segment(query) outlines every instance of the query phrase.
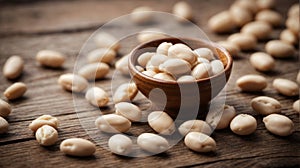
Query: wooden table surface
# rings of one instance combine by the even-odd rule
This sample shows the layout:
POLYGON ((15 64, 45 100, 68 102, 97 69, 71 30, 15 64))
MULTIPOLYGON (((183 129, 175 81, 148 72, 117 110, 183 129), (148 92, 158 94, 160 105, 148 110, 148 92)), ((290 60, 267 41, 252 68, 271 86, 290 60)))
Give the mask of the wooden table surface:
MULTIPOLYGON (((155 0, 149 1, 132 0, 128 1, 117 0, 107 1, 102 0, 76 1, 39 1, 16 3, 12 2, 0 1, 0 70, 6 59, 12 55, 21 55, 25 61, 25 69, 21 77, 17 81, 22 81, 28 85, 28 90, 23 98, 8 102, 12 105, 13 111, 7 119, 10 124, 9 132, 0 136, 0 167, 123 167, 127 166, 142 167, 179 167, 183 166, 224 167, 300 167, 300 132, 299 116, 292 109, 292 104, 298 97, 290 98, 280 95, 272 88, 271 84, 274 78, 281 77, 294 80, 299 69, 299 52, 291 59, 276 60, 276 69, 269 73, 259 73, 249 63, 248 57, 254 51, 240 53, 239 57, 235 58, 231 77, 227 86, 227 96, 226 103, 235 107, 238 113, 245 113, 253 115, 257 119, 258 127, 254 134, 247 136, 239 136, 234 134, 228 129, 216 131, 211 135, 217 142, 217 149, 216 153, 201 154, 190 151, 181 141, 166 152, 160 155, 136 158, 122 157, 113 154, 105 149, 107 137, 101 138, 97 131, 86 129, 95 123, 85 116, 100 114, 99 109, 91 106, 85 101, 83 95, 72 96, 72 94, 61 89, 57 82, 58 77, 62 74, 73 71, 75 60, 82 46, 92 33, 103 24, 112 19, 128 13, 137 6, 145 5, 159 11, 170 12, 175 1, 168 0, 164 1, 155 0), (279 137, 269 133, 262 122, 262 116, 256 114, 249 105, 250 100, 259 95, 267 95, 277 99, 283 104, 282 113, 292 119, 295 124, 296 131, 289 137, 279 137), (49 114, 55 116, 60 120, 59 133, 59 142, 50 147, 41 147, 35 139, 34 135, 27 127, 32 120, 43 114, 49 114), (66 156, 59 151, 59 145, 62 140, 73 137, 82 137, 97 142, 97 149, 94 157, 80 158, 66 156), (68 57, 63 69, 55 70, 41 67, 35 61, 35 56, 38 51, 43 49, 52 49, 65 53, 68 57), (268 86, 262 93, 243 93, 235 86, 235 82, 238 77, 249 73, 267 76, 268 86), (83 110, 77 114, 73 102, 74 96, 83 110)), ((227 9, 233 1, 229 0, 189 0, 195 14, 195 22, 208 36, 212 41, 225 40, 229 35, 217 35, 210 32, 207 27, 207 21, 209 17, 218 12, 227 9)), ((286 17, 288 7, 298 0, 276 0, 276 9, 286 17)), ((154 132, 144 123, 134 124, 130 131, 134 136, 146 131, 154 132)), ((101 86, 111 93, 110 88, 110 82, 114 71, 113 67, 107 78, 96 82, 96 85, 101 86)), ((120 55, 124 55, 132 49, 137 43, 130 40, 123 41, 120 55)), ((0 74, 0 93, 14 82, 6 79, 0 74)), ((283 26, 272 31, 272 38, 276 40, 283 26)), ((101 112, 113 112, 114 103, 110 102, 109 107, 101 112)), ((122 28, 112 26, 106 30, 114 29, 118 32, 126 31, 122 28)), ((144 107, 145 99, 141 98, 134 101, 144 107)), ((260 42, 256 49, 263 52, 264 42, 260 42)), ((128 79, 117 74, 117 81, 121 82, 128 79)), ((160 25, 149 25, 153 27, 160 27, 160 25)), ((5 99, 2 93, 0 98, 5 99)), ((187 31, 187 35, 191 32, 187 31)))

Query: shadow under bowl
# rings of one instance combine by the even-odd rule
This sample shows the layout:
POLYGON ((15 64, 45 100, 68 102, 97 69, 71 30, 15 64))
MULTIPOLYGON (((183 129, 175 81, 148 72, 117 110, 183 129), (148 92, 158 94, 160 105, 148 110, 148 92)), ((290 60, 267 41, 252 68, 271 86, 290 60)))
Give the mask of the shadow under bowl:
POLYGON ((205 119, 208 111, 211 100, 219 94, 226 84, 230 76, 233 62, 232 58, 228 52, 222 47, 215 43, 198 39, 186 38, 164 38, 162 39, 154 40, 137 46, 131 53, 129 59, 129 70, 133 80, 141 93, 151 100, 152 104, 159 110, 167 112, 172 118, 191 119, 199 118, 200 119, 205 119), (169 42, 173 44, 180 43, 186 44, 188 46, 193 49, 204 47, 211 49, 213 52, 224 65, 224 71, 218 74, 211 76, 208 78, 199 79, 195 81, 187 82, 166 81, 148 76, 138 71, 135 66, 138 65, 137 59, 142 53, 149 52, 155 52, 158 45, 163 42, 169 42))

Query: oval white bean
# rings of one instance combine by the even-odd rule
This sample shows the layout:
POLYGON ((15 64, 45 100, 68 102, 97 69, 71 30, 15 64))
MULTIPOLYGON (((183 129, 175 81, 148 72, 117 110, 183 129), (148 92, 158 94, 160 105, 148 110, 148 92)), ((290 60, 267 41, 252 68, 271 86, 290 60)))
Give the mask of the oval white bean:
POLYGON ((218 33, 223 33, 232 31, 236 26, 231 15, 229 11, 224 11, 219 13, 218 13, 211 17, 208 21, 208 27, 209 27, 211 31, 218 33))
POLYGON ((287 43, 291 45, 294 45, 299 43, 298 36, 294 34, 291 30, 287 29, 283 30, 280 34, 280 40, 287 43))
POLYGON ((236 116, 232 119, 232 120, 230 124, 230 128, 235 134, 242 135, 247 135, 251 134, 255 131, 257 127, 257 123, 255 118, 253 116, 246 114, 240 114, 236 116))
POLYGON ((45 146, 49 146, 53 145, 57 142, 58 138, 58 132, 52 127, 48 125, 43 125, 42 127, 38 128, 38 129, 35 134, 36 139, 40 145, 45 146))
POLYGON ((25 84, 21 82, 17 82, 13 84, 7 88, 4 92, 4 96, 9 100, 11 100, 19 98, 23 96, 27 90, 27 88, 26 84, 25 84))
POLYGON ((253 20, 253 15, 251 11, 240 6, 236 5, 232 5, 229 10, 231 16, 235 24, 240 27, 244 26, 244 25, 253 20))
POLYGON ((121 45, 120 44, 119 40, 117 38, 110 34, 105 32, 101 32, 97 34, 96 34, 94 38, 94 40, 96 44, 99 48, 106 48, 111 49, 117 52, 119 49, 121 45))
POLYGON ((28 127, 34 132, 39 128, 43 126, 44 125, 48 125, 52 127, 57 129, 59 125, 59 122, 57 118, 50 115, 42 115, 31 122, 28 127))
POLYGON ((61 53, 56 51, 48 50, 41 50, 43 51, 39 51, 36 56, 36 60, 42 65, 48 67, 57 68, 62 66, 65 61, 65 56, 61 53))
POLYGON ((249 60, 252 66, 256 69, 260 71, 264 71, 262 72, 273 70, 275 67, 275 61, 273 57, 266 53, 262 52, 258 52, 251 54, 251 55, 249 60))
POLYGON ((131 121, 140 121, 142 116, 142 115, 141 111, 139 107, 133 104, 126 102, 122 102, 115 104, 115 108, 116 114, 120 115, 130 120, 131 121))
POLYGON ((251 50, 255 48, 257 44, 257 40, 253 35, 249 34, 240 33, 237 33, 230 35, 227 40, 230 42, 234 43, 235 44, 242 50, 251 50))
POLYGON ((142 24, 149 23, 151 21, 152 17, 152 12, 151 14, 152 8, 145 6, 140 6, 142 7, 138 7, 133 10, 130 15, 132 21, 137 24, 142 24))
POLYGON ((139 135, 137 139, 137 143, 140 148, 146 151, 156 154, 164 152, 169 149, 169 145, 168 141, 164 138, 156 134, 150 133, 143 133, 139 135))
POLYGON ((281 106, 280 102, 273 98, 265 96, 260 96, 251 100, 251 105, 253 109, 254 110, 260 114, 265 115, 267 115, 275 113, 280 113, 281 111, 281 106))
POLYGON ((113 99, 114 103, 124 102, 128 102, 134 99, 138 92, 137 85, 136 87, 135 83, 124 83, 126 84, 121 84, 116 90, 113 96, 113 99))
POLYGON ((152 129, 161 134, 166 135, 170 135, 174 133, 176 128, 173 120, 168 114, 162 111, 153 111, 155 112, 151 112, 148 116, 148 123, 152 129))
POLYGON ((212 74, 212 68, 210 64, 208 63, 201 63, 197 65, 193 68, 193 69, 191 73, 192 76, 196 78, 194 79, 198 79, 207 78, 212 74))
POLYGON ((128 137, 124 135, 120 134, 116 134, 109 138, 108 145, 111 152, 116 154, 125 156, 129 154, 132 150, 133 143, 131 139, 128 137))
POLYGON ((116 70, 117 70, 123 74, 124 75, 129 75, 128 62, 129 56, 128 54, 124 56, 117 61, 116 60, 115 66, 116 70))
POLYGON ((109 97, 108 93, 101 88, 97 87, 93 87, 89 89, 88 90, 86 93, 85 97, 88 102, 93 105, 99 107, 103 107, 107 106, 107 105, 109 101, 109 97))
POLYGON ((185 145, 190 149, 197 152, 209 152, 216 151, 216 143, 212 138, 205 134, 198 132, 191 132, 187 134, 184 140, 185 145))
POLYGON ((145 67, 146 67, 146 66, 148 62, 151 58, 151 57, 155 55, 155 53, 153 52, 146 52, 142 54, 138 57, 137 62, 138 62, 140 66, 145 67))
POLYGON ((96 150, 96 145, 91 142, 87 140, 80 138, 71 138, 63 141, 60 145, 60 151, 68 155, 82 157, 90 156, 94 154, 96 150))
POLYGON ((126 118, 122 116, 115 114, 106 114, 108 115, 103 115, 97 118, 95 122, 96 127, 100 130, 104 132, 111 133, 116 133, 125 132, 129 130, 131 126, 131 122, 126 118))
POLYGON ((0 117, 6 117, 11 113, 12 109, 10 105, 11 104, 9 104, 3 100, 1 98, 0 100, 0 117))
POLYGON ((169 48, 168 53, 168 57, 173 58, 177 58, 182 59, 188 62, 192 65, 194 65, 194 64, 197 60, 197 58, 193 51, 186 45, 181 43, 178 43, 173 45, 169 48))
POLYGON ((181 135, 185 136, 186 135, 190 132, 199 132, 209 135, 212 133, 212 130, 210 126, 205 121, 199 120, 188 120, 183 123, 178 127, 178 131, 179 131, 181 135))
POLYGON ((88 53, 87 58, 88 58, 88 62, 91 63, 103 62, 108 64, 113 63, 111 62, 115 59, 116 55, 116 52, 114 50, 107 48, 98 48, 100 49, 96 49, 88 53))
POLYGON ((263 118, 263 121, 267 130, 276 135, 283 136, 287 136, 293 133, 294 131, 294 124, 292 121, 292 120, 285 116, 277 114, 271 114, 263 118))
POLYGON ((95 80, 104 78, 109 72, 109 67, 106 63, 98 62, 100 63, 96 63, 88 64, 79 69, 78 74, 87 79, 88 80, 95 80))
POLYGON ((24 68, 24 63, 23 59, 19 56, 12 56, 8 58, 3 66, 3 75, 8 79, 15 79, 20 76, 24 68))
POLYGON ((173 14, 179 17, 175 19, 177 19, 182 22, 184 22, 188 20, 192 20, 193 16, 192 8, 188 3, 184 1, 179 1, 181 2, 177 2, 173 7, 173 14))
POLYGON ((248 23, 246 25, 245 24, 241 30, 242 33, 246 34, 250 34, 254 36, 258 39, 266 39, 270 37, 272 30, 272 28, 270 24, 266 22, 262 21, 256 21, 248 23))
POLYGON ((158 73, 154 75, 153 78, 159 79, 167 81, 175 81, 175 79, 170 75, 166 73, 158 73))
POLYGON ((219 60, 213 60, 212 62, 211 60, 212 74, 214 75, 218 74, 224 71, 224 67, 223 63, 219 60))
POLYGON ((261 91, 267 87, 267 82, 266 78, 260 75, 256 75, 252 74, 250 75, 245 75, 237 79, 236 84, 242 91, 250 92, 257 91, 261 91))
POLYGON ((272 40, 268 42, 267 42, 265 46, 265 48, 266 52, 276 58, 283 58, 292 57, 294 54, 294 47, 291 45, 279 40, 272 40))
POLYGON ((59 83, 62 87, 64 89, 68 91, 77 92, 83 92, 88 86, 88 81, 84 78, 78 75, 70 73, 68 73, 60 76, 58 80, 58 85, 59 83))
POLYGON ((239 46, 234 43, 233 43, 229 41, 219 41, 218 44, 219 44, 223 47, 229 52, 231 56, 237 56, 240 51, 240 50, 239 46))
POLYGON ((197 48, 199 49, 195 49, 194 52, 198 57, 204 58, 210 61, 213 61, 211 60, 215 59, 213 52, 208 48, 197 48))
POLYGON ((294 82, 290 80, 281 78, 278 78, 273 81, 273 87, 280 93, 286 96, 295 96, 299 95, 299 86, 294 82))
POLYGON ((190 75, 184 75, 180 77, 177 79, 177 82, 187 82, 194 81, 195 82, 196 81, 195 77, 194 77, 190 75))
POLYGON ((164 42, 162 43, 157 47, 156 52, 157 54, 168 55, 168 50, 172 45, 172 43, 164 42))
POLYGON ((255 17, 255 20, 262 21, 266 22, 272 25, 273 26, 279 26, 282 22, 283 18, 282 18, 281 14, 273 10, 265 9, 267 10, 263 10, 257 13, 255 17))
POLYGON ((175 59, 169 59, 164 62, 163 63, 159 65, 159 70, 166 73, 171 74, 171 75, 176 77, 180 76, 184 74, 189 74, 191 71, 191 66, 188 62, 181 59, 173 58, 175 59))
POLYGON ((150 41, 159 39, 167 37, 160 29, 154 28, 148 28, 150 29, 146 29, 140 32, 137 36, 137 40, 141 43, 149 42, 150 41))
POLYGON ((222 129, 223 129, 227 128, 230 124, 230 123, 232 120, 236 115, 236 111, 234 107, 232 106, 226 105, 225 104, 223 109, 222 115, 216 127, 217 130, 222 129))

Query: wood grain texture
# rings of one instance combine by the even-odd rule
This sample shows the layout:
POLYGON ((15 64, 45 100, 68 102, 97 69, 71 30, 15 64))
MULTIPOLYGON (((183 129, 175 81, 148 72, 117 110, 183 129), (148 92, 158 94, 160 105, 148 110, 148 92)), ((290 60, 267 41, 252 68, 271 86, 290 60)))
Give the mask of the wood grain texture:
MULTIPOLYGON (((73 72, 74 64, 83 44, 98 27, 113 18, 128 13, 136 6, 147 5, 152 7, 156 10, 170 12, 175 1, 141 1, 137 0, 127 1, 118 0, 108 1, 95 1, 40 1, 32 3, 10 3, 0 4, 0 64, 1 70, 5 61, 9 56, 17 54, 23 57, 26 63, 23 74, 17 81, 22 81, 28 85, 28 91, 23 98, 9 102, 13 106, 13 111, 7 119, 10 124, 9 132, 0 136, 0 167, 67 167, 123 167, 127 166, 144 167, 274 167, 300 167, 300 126, 299 117, 292 109, 292 104, 298 97, 288 98, 277 93, 270 84, 277 76, 295 80, 299 67, 299 51, 292 59, 276 59, 276 71, 268 73, 257 72, 250 64, 248 58, 252 52, 244 52, 234 59, 234 64, 232 72, 227 88, 226 102, 235 107, 238 113, 247 113, 252 115, 257 119, 258 127, 255 133, 249 136, 237 136, 228 129, 216 131, 211 135, 217 141, 217 149, 216 153, 200 154, 190 151, 181 141, 165 153, 154 156, 139 158, 130 158, 113 155, 105 149, 109 135, 101 135, 94 127, 94 118, 103 113, 113 113, 114 105, 111 101, 108 108, 99 110, 86 102, 83 95, 73 95, 61 89, 57 82, 59 75, 69 72, 73 72), (249 105, 251 99, 259 95, 266 95, 278 99, 283 105, 282 112, 294 121, 296 130, 291 136, 285 137, 274 136, 266 130, 262 121, 262 116, 256 114, 249 105), (59 142, 50 147, 43 147, 39 146, 33 134, 27 127, 30 122, 42 114, 49 114, 58 117, 60 121, 59 132, 59 142), (62 140, 74 137, 81 137, 97 142, 97 151, 93 157, 83 158, 69 157, 62 154, 59 150, 59 145, 62 140), (235 86, 235 82, 238 77, 249 73, 260 74, 267 77, 268 87, 261 93, 243 93, 235 86), (56 70, 40 67, 35 61, 35 54, 42 49, 52 49, 60 51, 66 54, 68 58, 63 68, 56 70), (77 107, 72 103, 74 96, 77 107)), ((232 1, 211 0, 205 1, 190 0, 195 13, 196 24, 200 26, 212 41, 224 40, 228 35, 216 35, 209 31, 206 24, 209 17, 216 13, 229 7, 232 1)), ((119 83, 125 82, 129 78, 114 73, 113 67, 107 78, 96 82, 96 86, 101 86, 111 94, 111 78, 118 79, 112 86, 113 91, 119 83)), ((135 136, 143 132, 153 132, 146 123, 135 123, 129 133, 135 136)), ((129 38, 121 42, 122 46, 120 55, 127 54, 137 43, 134 38, 129 38)), ((294 0, 284 1, 276 0, 276 9, 285 16, 289 6, 298 1, 294 0)), ((4 78, 1 71, 0 80, 0 92, 4 91, 13 82, 4 78)), ((148 107, 149 103, 140 95, 133 101, 144 110, 148 107)), ((275 28, 272 34, 272 38, 277 39, 279 32, 285 27, 275 28)), ((120 31, 123 27, 109 27, 107 31, 120 31)), ((264 52, 264 43, 260 42, 256 50, 264 52)), ((129 25, 133 30, 135 25, 129 25)), ((0 98, 5 99, 1 93, 0 98)))

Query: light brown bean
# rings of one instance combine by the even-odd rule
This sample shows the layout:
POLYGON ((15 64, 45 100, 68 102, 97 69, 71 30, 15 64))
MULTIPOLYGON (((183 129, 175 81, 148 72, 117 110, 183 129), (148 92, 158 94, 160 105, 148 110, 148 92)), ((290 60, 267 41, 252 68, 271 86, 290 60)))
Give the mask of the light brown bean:
POLYGON ((236 5, 232 5, 229 10, 231 16, 234 22, 237 26, 241 27, 253 20, 253 15, 252 11, 249 10, 240 6, 236 5))
POLYGON ((272 28, 270 24, 264 21, 255 21, 245 24, 241 30, 241 33, 248 34, 250 34, 254 36, 258 39, 268 39, 270 37, 272 30, 272 28))
POLYGON ((285 24, 287 28, 291 30, 294 34, 299 36, 299 32, 300 28, 299 29, 300 25, 299 20, 299 16, 297 17, 290 17, 287 19, 285 24))
POLYGON ((58 85, 59 83, 62 87, 64 89, 68 91, 77 92, 83 92, 88 86, 88 81, 84 78, 76 74, 68 73, 60 76, 58 80, 58 85))
POLYGON ((299 43, 298 36, 294 34, 291 30, 287 29, 283 30, 280 34, 280 40, 287 43, 291 45, 294 45, 299 43))
POLYGON ((300 99, 299 99, 293 103, 293 108, 296 112, 300 113, 300 99))
POLYGON ((235 56, 237 56, 240 51, 240 50, 239 46, 234 43, 227 41, 219 41, 218 44, 219 44, 227 50, 230 54, 230 55, 234 57, 235 56))
POLYGON ((24 68, 24 63, 23 59, 19 56, 10 56, 6 61, 3 67, 3 75, 8 79, 15 79, 21 75, 24 68))
POLYGON ((97 34, 96 34, 94 38, 95 44, 100 48, 107 48, 113 50, 117 52, 120 48, 120 43, 118 39, 112 35, 106 32, 101 32, 97 34))
POLYGON ((269 9, 274 7, 275 5, 275 1, 273 0, 256 0, 256 3, 258 10, 269 9))
POLYGON ((191 20, 193 17, 192 7, 186 2, 184 1, 179 1, 181 2, 177 2, 173 7, 173 14, 179 17, 175 18, 182 22, 184 22, 188 20, 191 20))
POLYGON ((263 118, 263 121, 267 130, 276 135, 283 136, 287 136, 293 133, 294 131, 294 124, 292 120, 287 117, 283 115, 277 114, 271 114, 263 118))
POLYGON ((276 58, 283 58, 292 57, 294 54, 294 47, 291 45, 279 40, 272 40, 268 42, 267 42, 265 46, 265 48, 266 52, 276 58))
POLYGON ((162 31, 162 30, 155 28, 148 28, 150 29, 146 29, 142 31, 137 35, 137 39, 140 43, 144 43, 149 41, 158 39, 167 37, 162 31))
POLYGON ((191 132, 187 134, 184 140, 185 145, 190 149, 197 152, 209 152, 216 151, 216 142, 212 138, 205 134, 198 132, 191 132))
POLYGON ((104 132, 111 133, 116 133, 125 132, 129 130, 131 126, 131 122, 126 118, 122 116, 115 114, 106 114, 108 115, 103 115, 97 118, 95 122, 96 127, 100 130, 104 132))
POLYGON ((283 20, 283 19, 280 13, 277 12, 272 10, 266 9, 264 10, 263 10, 257 13, 255 17, 255 20, 259 21, 263 21, 268 23, 273 26, 277 26, 281 25, 281 24, 283 20))
POLYGON ((299 86, 294 82, 290 80, 281 78, 278 78, 273 81, 273 87, 280 93, 286 96, 295 96, 299 95, 299 86))
POLYGON ((17 82, 15 83, 10 86, 4 91, 4 95, 7 99, 11 100, 19 98, 23 96, 27 90, 27 88, 26 84, 25 84, 21 82, 17 82))
POLYGON ((2 134, 8 132, 9 124, 4 118, 0 116, 0 134, 2 134))
POLYGON ((252 75, 245 75, 237 79, 236 84, 242 91, 250 92, 255 91, 261 91, 267 87, 267 82, 266 78, 260 75, 256 75, 250 74, 252 75))
POLYGON ((153 129, 160 134, 166 135, 170 135, 174 133, 176 129, 175 126, 173 119, 166 113, 162 111, 153 111, 155 112, 151 112, 148 116, 148 123, 152 129, 153 129))
POLYGON ((48 125, 57 129, 59 125, 59 122, 57 118, 50 115, 42 115, 31 122, 28 127, 34 132, 39 128, 43 126, 44 125, 48 125))
POLYGON ((299 71, 296 78, 297 83, 300 85, 300 69, 299 71))
POLYGON ((230 124, 230 128, 235 134, 242 135, 247 135, 251 134, 255 131, 257 127, 257 123, 256 119, 252 116, 247 114, 240 114, 236 116, 232 119, 232 120, 230 124))
POLYGON ((234 43, 235 44, 242 50, 251 50, 255 48, 257 44, 257 40, 254 36, 250 34, 236 33, 231 35, 230 35, 227 40, 230 42, 234 43))
POLYGON ((260 71, 266 72, 264 71, 270 71, 274 69, 275 67, 275 61, 273 57, 266 53, 262 52, 258 52, 251 54, 251 55, 249 60, 252 66, 256 69, 260 71))
POLYGON ((111 64, 115 58, 116 56, 116 52, 114 50, 107 48, 98 48, 100 49, 96 49, 88 53, 87 58, 89 63, 94 63, 103 62, 109 64, 111 64))
POLYGON ((115 66, 116 70, 117 70, 123 74, 124 75, 129 75, 128 62, 129 55, 128 54, 124 56, 117 61, 116 60, 115 66))
POLYGON ((258 10, 258 8, 257 4, 252 1, 244 0, 238 0, 234 2, 233 5, 236 5, 241 7, 247 10, 249 10, 254 14, 256 14, 258 10))
POLYGON ((88 102, 95 106, 99 107, 103 107, 107 106, 107 105, 109 101, 109 97, 108 93, 101 88, 97 87, 93 87, 89 89, 88 90, 86 93, 85 97, 88 102))
POLYGON ((224 11, 219 13, 218 13, 211 17, 208 21, 208 26, 212 32, 220 33, 231 32, 236 26, 231 16, 229 11, 224 11))
POLYGON ((56 68, 62 67, 62 66, 65 61, 65 56, 61 53, 56 51, 50 50, 42 50, 38 52, 36 56, 36 60, 42 65, 47 67, 56 68))
POLYGON ((101 79, 105 78, 105 77, 109 72, 109 67, 106 63, 98 62, 100 63, 96 63, 88 64, 79 69, 78 74, 85 78, 85 79, 90 80, 94 80, 101 79))
POLYGON ((281 111, 281 106, 280 102, 273 98, 265 96, 260 96, 251 100, 251 105, 253 109, 254 110, 260 114, 263 115, 267 115, 276 113, 280 113, 281 111))
POLYGON ((137 24, 144 24, 148 23, 152 20, 152 16, 153 16, 151 12, 152 10, 153 12, 152 8, 151 8, 147 6, 141 6, 136 8, 131 12, 130 17, 133 22, 137 24))
POLYGON ((68 155, 82 157, 90 156, 94 154, 96 150, 96 145, 91 142, 85 139, 79 138, 71 138, 63 141, 62 142, 60 145, 60 151, 68 155))
POLYGON ((0 100, 0 117, 6 117, 11 113, 12 109, 10 105, 11 104, 9 104, 3 100, 1 98, 0 100))

